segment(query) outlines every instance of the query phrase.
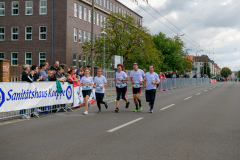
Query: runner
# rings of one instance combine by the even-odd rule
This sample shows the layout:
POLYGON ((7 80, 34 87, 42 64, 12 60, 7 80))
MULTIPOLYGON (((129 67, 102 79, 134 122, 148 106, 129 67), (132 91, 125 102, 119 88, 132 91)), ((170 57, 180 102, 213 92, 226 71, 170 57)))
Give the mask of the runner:
POLYGON ((126 107, 124 108, 128 108, 130 103, 125 96, 126 96, 127 87, 125 82, 124 84, 124 81, 128 81, 127 73, 123 72, 124 66, 122 64, 118 64, 117 66, 116 79, 115 78, 116 84, 116 92, 117 96, 116 103, 116 107, 115 112, 119 112, 119 103, 120 97, 122 94, 122 98, 126 103, 126 107))
POLYGON ((88 100, 91 94, 91 91, 93 87, 93 78, 89 76, 89 70, 87 67, 85 70, 85 76, 83 77, 82 78, 80 82, 81 82, 82 89, 82 93, 84 98, 85 106, 85 110, 84 115, 87 115, 88 113, 88 102, 89 104, 88 100))
POLYGON ((101 111, 101 104, 104 104, 106 109, 108 108, 108 107, 107 103, 103 101, 105 90, 105 86, 107 85, 107 81, 105 77, 103 76, 102 75, 102 69, 98 69, 97 71, 97 75, 94 80, 94 85, 93 87, 95 88, 95 92, 97 103, 97 105, 99 109, 98 113, 101 113, 102 109, 101 111))
POLYGON ((130 79, 132 83, 133 87, 132 89, 133 93, 134 102, 136 106, 136 110, 135 108, 134 112, 137 112, 142 110, 142 106, 140 96, 143 83, 144 78, 145 76, 144 71, 138 68, 138 64, 136 63, 133 64, 133 69, 135 70, 131 71, 130 75, 130 79))
POLYGON ((153 109, 156 93, 156 85, 160 83, 160 80, 158 74, 154 72, 154 67, 155 66, 151 65, 149 67, 149 72, 146 73, 145 77, 145 81, 144 86, 146 89, 146 101, 149 102, 150 109, 150 113, 153 113, 153 109))

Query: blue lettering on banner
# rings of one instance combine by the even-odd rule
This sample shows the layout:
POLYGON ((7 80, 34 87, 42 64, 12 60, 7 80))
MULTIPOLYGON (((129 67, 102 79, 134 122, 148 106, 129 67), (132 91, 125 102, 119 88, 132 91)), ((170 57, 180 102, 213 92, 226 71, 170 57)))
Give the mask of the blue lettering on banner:
POLYGON ((2 106, 5 101, 5 94, 0 87, 0 108, 2 106))

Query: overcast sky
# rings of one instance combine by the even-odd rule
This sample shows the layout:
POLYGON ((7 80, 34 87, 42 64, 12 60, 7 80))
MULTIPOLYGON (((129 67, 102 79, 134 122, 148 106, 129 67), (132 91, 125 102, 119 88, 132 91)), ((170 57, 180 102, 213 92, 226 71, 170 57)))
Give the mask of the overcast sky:
POLYGON ((133 0, 118 0, 139 14, 143 17, 143 26, 147 27, 150 30, 151 34, 156 34, 160 32, 165 33, 168 37, 172 37, 177 34, 185 33, 186 35, 180 38, 186 43, 186 49, 190 49, 189 54, 192 55, 196 55, 196 52, 205 48, 205 51, 198 52, 198 55, 206 54, 221 67, 229 67, 232 71, 240 69, 240 0, 148 0, 149 4, 144 3, 143 0, 138 0, 138 5, 132 2, 133 0), (159 13, 153 10, 149 5, 156 9, 159 13), (151 14, 149 14, 141 8, 143 8, 148 11, 151 14), (204 48, 198 48, 198 44, 204 48), (189 41, 190 41, 197 46, 192 45, 189 41), (173 23, 177 28, 170 24, 173 23), (154 16, 159 19, 157 20, 153 17, 154 16), (172 29, 167 28, 166 25, 172 29), (166 19, 161 16, 162 14, 166 19), (161 24, 162 21, 165 25, 161 24), (208 53, 210 48, 210 54, 208 53))

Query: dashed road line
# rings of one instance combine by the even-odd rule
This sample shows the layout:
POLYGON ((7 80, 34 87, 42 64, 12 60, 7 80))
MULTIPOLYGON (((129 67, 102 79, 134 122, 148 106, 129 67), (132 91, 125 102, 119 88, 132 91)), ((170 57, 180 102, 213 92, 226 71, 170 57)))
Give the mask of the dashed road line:
POLYGON ((209 90, 204 90, 204 92, 207 92, 209 90))
POLYGON ((165 107, 159 110, 164 110, 171 107, 175 105, 176 104, 172 104, 170 105, 165 107))
POLYGON ((198 93, 195 95, 200 95, 201 93, 202 92, 198 93))
POLYGON ((143 117, 141 117, 139 118, 124 124, 112 129, 107 131, 107 132, 111 132, 110 133, 122 128, 134 123, 143 119, 143 117))
POLYGON ((183 100, 187 100, 193 97, 191 96, 186 98, 183 100))

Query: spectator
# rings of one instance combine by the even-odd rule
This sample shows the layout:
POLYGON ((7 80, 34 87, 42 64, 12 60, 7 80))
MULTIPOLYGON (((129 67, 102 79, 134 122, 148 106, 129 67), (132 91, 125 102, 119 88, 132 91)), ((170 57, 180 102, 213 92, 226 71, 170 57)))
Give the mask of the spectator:
POLYGON ((67 73, 65 74, 66 80, 66 82, 73 84, 73 81, 69 73, 67 73))
MULTIPOLYGON (((91 65, 87 65, 86 67, 87 67, 89 71, 89 75, 91 76, 91 65)), ((94 77, 93 76, 93 78, 94 78, 94 77)))
POLYGON ((79 81, 81 80, 77 79, 75 75, 76 73, 75 69, 72 67, 71 67, 69 72, 72 80, 75 81, 79 81))
POLYGON ((54 64, 54 66, 51 66, 50 70, 53 71, 57 72, 58 66, 59 68, 59 61, 55 61, 54 64))
POLYGON ((83 72, 84 74, 82 65, 80 65, 78 70, 77 71, 77 75, 81 76, 80 77, 80 80, 83 76, 83 72))
POLYGON ((43 77, 44 76, 39 76, 38 72, 39 72, 38 66, 37 65, 33 65, 31 68, 30 77, 33 81, 41 81, 43 77))
POLYGON ((49 77, 51 76, 51 72, 49 69, 47 73, 45 72, 47 69, 47 63, 46 62, 42 62, 40 65, 40 69, 38 73, 40 75, 38 76, 43 76, 42 81, 49 81, 49 77))
POLYGON ((195 76, 194 74, 193 78, 197 78, 197 73, 195 73, 195 76))
POLYGON ((180 76, 177 70, 175 71, 176 77, 176 78, 180 78, 180 76))
POLYGON ((59 67, 58 66, 57 71, 54 75, 53 79, 54 81, 58 80, 64 84, 64 80, 60 78, 64 77, 63 76, 62 71, 62 69, 63 68, 59 67))
POLYGON ((144 73, 146 73, 146 69, 143 69, 144 73))
POLYGON ((24 64, 22 68, 23 68, 24 71, 22 73, 20 79, 20 81, 26 81, 32 83, 33 82, 32 77, 31 79, 29 75, 30 67, 28 64, 24 64))
POLYGON ((47 75, 48 73, 49 63, 48 62, 44 62, 46 63, 46 68, 45 71, 47 75))

